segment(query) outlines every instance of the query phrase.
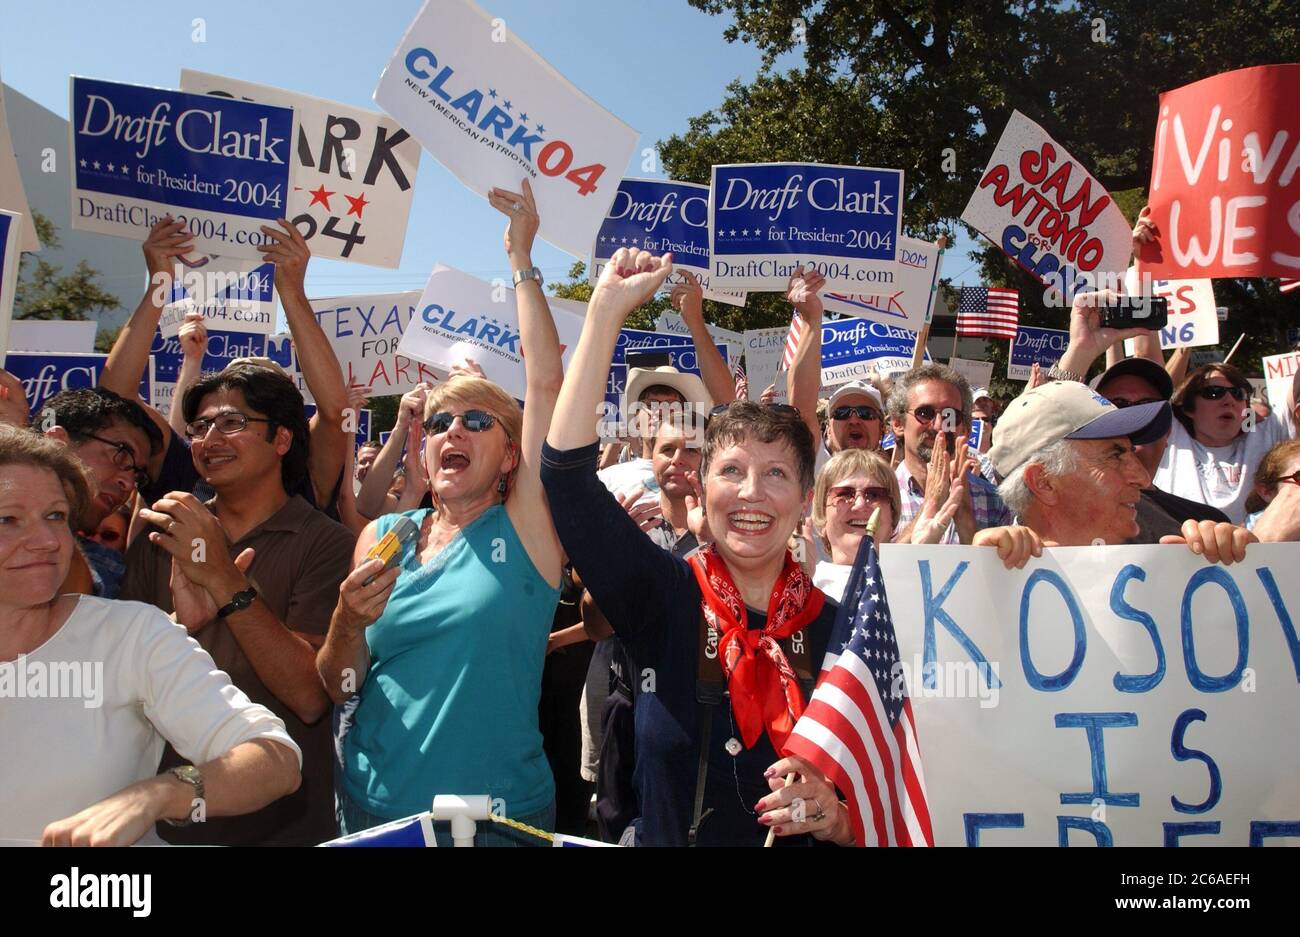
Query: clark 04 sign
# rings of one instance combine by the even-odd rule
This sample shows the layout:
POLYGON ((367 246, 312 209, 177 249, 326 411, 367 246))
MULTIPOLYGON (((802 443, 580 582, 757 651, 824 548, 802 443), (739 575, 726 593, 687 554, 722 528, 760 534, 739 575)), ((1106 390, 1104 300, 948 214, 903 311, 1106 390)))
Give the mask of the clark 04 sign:
POLYGON ((1159 235, 1154 243, 1141 245, 1139 256, 1143 273, 1172 278, 1295 277, 1300 274, 1300 193, 1295 183, 1300 164, 1300 63, 1247 68, 1225 73, 1161 94, 1148 201, 1159 235))
POLYGON ((666 288, 685 281, 684 273, 689 272, 700 280, 705 298, 733 305, 745 305, 744 292, 717 291, 710 289, 710 275, 708 221, 709 186, 669 181, 625 178, 621 182, 597 236, 588 280, 595 284, 608 261, 619 248, 646 250, 656 255, 672 252, 673 271, 665 283, 666 288))
POLYGON ((315 256, 395 268, 399 267, 420 153, 419 143, 389 117, 340 103, 244 81, 184 69, 181 73, 181 90, 293 108, 298 121, 296 145, 291 151, 291 183, 284 215, 299 228, 315 256))
POLYGON ((1077 547, 1050 549, 1021 570, 1005 570, 993 550, 969 547, 891 547, 880 554, 901 656, 891 675, 911 698, 936 845, 1166 846, 1300 844, 1300 748, 1295 741, 1295 714, 1300 706, 1300 583, 1292 573, 1300 559, 1297 544, 1253 544, 1242 564, 1212 565, 1183 546, 1077 547))
POLYGON ((883 282, 884 267, 896 262, 901 232, 903 174, 901 170, 800 163, 713 165, 709 209, 713 289, 782 290, 798 267, 812 268, 825 276, 828 286, 860 294, 883 282))
POLYGON ((267 335, 273 331, 276 306, 274 283, 274 264, 227 257, 205 256, 197 263, 182 261, 184 271, 179 280, 173 279, 171 299, 160 314, 159 329, 165 338, 177 336, 187 314, 202 313, 206 329, 267 335))
POLYGON ((503 25, 469 0, 427 1, 399 43, 377 86, 373 99, 468 187, 484 196, 492 186, 518 190, 520 178, 529 178, 541 217, 540 236, 573 255, 584 258, 614 196, 622 170, 632 155, 639 135, 575 87, 503 25))
MULTIPOLYGON (((881 323, 862 319, 850 319, 823 323, 821 353, 822 387, 832 387, 852 381, 867 378, 876 373, 887 374, 911 369, 918 333, 881 323)), ((926 351, 925 361, 932 360, 926 351)))
POLYGON ((1105 286, 1112 276, 1116 284, 1128 265, 1132 247, 1130 226, 1103 186, 1040 126, 1016 110, 1002 133, 984 174, 961 215, 961 220, 985 236, 1025 270, 1062 295, 1067 306, 1077 290, 1105 286))
POLYGON ((290 182, 289 165, 295 119, 291 109, 172 91, 72 77, 69 130, 73 157, 71 218, 74 229, 145 240, 152 225, 168 212, 186 225, 198 251, 260 260, 257 248, 266 238, 258 228, 283 216, 290 182))

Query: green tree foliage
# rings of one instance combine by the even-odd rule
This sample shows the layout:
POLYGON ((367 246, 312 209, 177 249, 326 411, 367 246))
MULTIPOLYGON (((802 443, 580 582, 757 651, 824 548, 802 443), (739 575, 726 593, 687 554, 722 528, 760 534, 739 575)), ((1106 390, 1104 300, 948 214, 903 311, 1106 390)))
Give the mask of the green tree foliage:
MULTIPOLYGON (((1097 176, 1132 222, 1140 209, 1149 180, 1159 92, 1236 68, 1294 60, 1300 44, 1300 18, 1287 0, 1189 0, 1177 3, 1122 0, 1098 3, 923 0, 688 0, 693 7, 732 18, 726 38, 755 44, 764 54, 764 68, 751 83, 732 82, 720 107, 692 118, 685 132, 660 143, 665 169, 673 179, 708 183, 711 164, 791 160, 903 168, 906 187, 904 229, 926 240, 954 228, 1013 109, 1037 121, 1097 176), (786 53, 802 54, 803 66, 780 74, 774 62, 786 53)), ((1225 351, 1244 329, 1249 335, 1235 361, 1257 365, 1257 355, 1283 349, 1286 324, 1295 323, 1300 297, 1282 297, 1274 281, 1216 280, 1218 302, 1231 310, 1220 334, 1225 351)), ((1020 288, 1026 324, 1064 328, 1064 310, 1043 305, 1043 286, 984 241, 978 261, 984 282, 1020 288)), ((749 314, 774 296, 752 297, 749 314)))
MULTIPOLYGON (((62 274, 62 268, 37 257, 35 266, 29 271, 22 269, 28 258, 25 254, 20 262, 19 280, 15 293, 14 319, 36 319, 87 320, 89 313, 116 309, 119 305, 117 298, 100 287, 97 281, 100 273, 81 260, 71 274, 62 274)), ((38 212, 33 212, 33 219, 41 242, 47 248, 61 248, 56 226, 38 212)))

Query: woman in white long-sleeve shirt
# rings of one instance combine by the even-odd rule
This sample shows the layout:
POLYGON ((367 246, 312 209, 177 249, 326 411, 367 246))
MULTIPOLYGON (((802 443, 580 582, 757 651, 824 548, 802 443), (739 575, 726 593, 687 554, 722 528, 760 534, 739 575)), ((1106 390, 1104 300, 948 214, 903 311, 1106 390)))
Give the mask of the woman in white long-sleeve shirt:
POLYGON ((0 840, 42 842, 48 845, 129 845, 140 841, 160 843, 153 831, 156 821, 186 822, 253 811, 298 788, 301 754, 278 718, 239 692, 186 631, 153 606, 59 593, 75 549, 71 525, 91 494, 82 467, 65 447, 37 435, 0 424, 0 754, 0 840), (167 740, 192 764, 159 775, 156 768, 167 740))

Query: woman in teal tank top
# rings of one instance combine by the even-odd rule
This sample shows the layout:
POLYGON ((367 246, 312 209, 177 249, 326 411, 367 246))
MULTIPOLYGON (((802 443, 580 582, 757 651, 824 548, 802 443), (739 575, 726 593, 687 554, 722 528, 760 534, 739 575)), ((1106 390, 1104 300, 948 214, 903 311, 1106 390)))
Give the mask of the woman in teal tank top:
MULTIPOLYGON (((344 583, 317 666, 330 696, 339 705, 357 693, 360 698, 345 743, 340 815, 344 833, 428 810, 435 794, 490 795, 494 813, 547 829, 553 816, 554 786, 538 726, 538 705, 547 639, 560 591, 562 555, 539 476, 540 451, 562 379, 560 347, 539 278, 520 280, 516 295, 525 368, 527 410, 473 364, 453 368, 451 380, 430 390, 424 404, 424 462, 437 510, 383 516, 365 527, 354 550, 354 570, 344 583), (387 570, 366 554, 405 515, 417 524, 420 536, 403 548, 398 566, 387 570)), ((489 201, 510 218, 505 245, 514 272, 534 270, 529 252, 539 219, 527 180, 521 193, 493 190, 489 201)), ((514 833, 494 836, 480 824, 480 842, 515 841, 514 833)))

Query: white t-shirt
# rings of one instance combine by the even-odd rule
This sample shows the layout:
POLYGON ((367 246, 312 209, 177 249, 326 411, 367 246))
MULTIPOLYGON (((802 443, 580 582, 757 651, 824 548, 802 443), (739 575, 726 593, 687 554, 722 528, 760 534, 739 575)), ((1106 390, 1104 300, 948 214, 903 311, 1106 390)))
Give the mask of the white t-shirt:
POLYGON ((1257 423, 1254 431, 1241 433, 1229 446, 1208 447, 1196 441, 1179 420, 1174 419, 1168 445, 1153 479, 1155 487, 1169 493, 1215 507, 1223 511, 1233 524, 1243 524, 1246 516, 1245 503, 1252 489, 1255 472, 1264 456, 1275 444, 1290 438, 1290 424, 1283 409, 1277 408, 1267 420, 1257 423))
POLYGON ((615 494, 626 493, 642 485, 646 490, 640 501, 657 501, 659 496, 659 488, 654 478, 652 459, 639 457, 623 463, 612 465, 597 472, 597 477, 609 492, 615 494))
MULTIPOLYGON (((42 646, 0 668, 0 839, 39 841, 47 824, 76 814, 128 786, 156 775, 166 740, 190 763, 201 765, 252 739, 271 738, 302 756, 280 719, 267 709, 250 701, 185 630, 152 605, 82 596, 68 620, 42 646)), ((163 844, 151 829, 139 842, 163 844)))
POLYGON ((814 570, 813 580, 816 587, 822 590, 828 598, 838 603, 842 603, 853 567, 852 564, 837 564, 826 561, 818 562, 814 570))

